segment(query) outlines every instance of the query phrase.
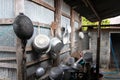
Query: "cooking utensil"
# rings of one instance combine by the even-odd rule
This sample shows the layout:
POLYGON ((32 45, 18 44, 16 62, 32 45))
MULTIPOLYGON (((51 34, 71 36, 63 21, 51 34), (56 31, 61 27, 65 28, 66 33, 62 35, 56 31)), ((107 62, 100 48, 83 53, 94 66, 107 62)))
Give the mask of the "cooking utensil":
POLYGON ((63 71, 61 68, 57 67, 53 67, 50 71, 49 76, 51 79, 56 80, 57 79, 58 80, 58 77, 62 77, 61 76, 63 72, 63 71))
POLYGON ((62 40, 60 40, 56 37, 55 37, 53 38, 52 38, 50 42, 51 44, 51 51, 56 53, 57 52, 58 52, 62 49, 63 45, 64 44, 60 41, 62 40))
POLYGON ((33 33, 33 25, 31 20, 26 16, 22 13, 20 13, 15 19, 14 24, 13 22, 13 27, 14 31, 18 38, 19 37, 21 39, 25 39, 23 40, 27 39, 30 39, 32 37, 33 33))
POLYGON ((51 32, 52 38, 50 42, 51 46, 51 48, 50 52, 54 52, 54 53, 58 52, 62 49, 63 45, 62 41, 58 38, 54 36, 55 31, 56 30, 51 27, 51 32))
POLYGON ((48 50, 50 46, 50 41, 49 37, 43 34, 40 34, 40 29, 39 31, 40 27, 38 27, 38 32, 39 34, 35 37, 33 41, 33 45, 31 46, 33 46, 33 50, 37 52, 38 53, 46 53, 47 49, 48 50))
POLYGON ((45 69, 41 67, 39 67, 36 71, 36 77, 38 77, 38 78, 44 75, 45 73, 45 69))
POLYGON ((18 38, 19 37, 21 40, 21 44, 22 48, 21 46, 22 50, 22 54, 23 52, 22 58, 23 58, 21 62, 22 70, 22 80, 26 80, 27 76, 26 69, 26 54, 25 50, 27 42, 27 40, 31 38, 33 34, 33 25, 31 20, 26 16, 22 13, 20 13, 15 19, 14 24, 13 22, 13 27, 14 31, 18 38))
POLYGON ((83 32, 79 32, 79 36, 82 40, 84 37, 84 33, 83 32))

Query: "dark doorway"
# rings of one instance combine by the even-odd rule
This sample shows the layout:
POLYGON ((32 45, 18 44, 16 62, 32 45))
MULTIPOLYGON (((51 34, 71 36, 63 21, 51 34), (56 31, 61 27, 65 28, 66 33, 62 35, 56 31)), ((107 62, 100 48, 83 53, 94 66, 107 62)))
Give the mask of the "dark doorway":
POLYGON ((117 68, 115 69, 120 68, 120 33, 111 33, 110 38, 110 57, 111 55, 110 64, 111 69, 112 68, 117 68))

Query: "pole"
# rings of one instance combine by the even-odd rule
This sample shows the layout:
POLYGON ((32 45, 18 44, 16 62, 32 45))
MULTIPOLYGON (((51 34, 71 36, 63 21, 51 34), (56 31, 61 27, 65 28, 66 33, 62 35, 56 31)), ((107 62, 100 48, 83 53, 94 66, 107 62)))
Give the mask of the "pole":
POLYGON ((97 79, 98 80, 99 80, 99 70, 100 66, 99 68, 100 64, 100 45, 101 33, 101 29, 100 24, 101 26, 101 21, 99 21, 98 29, 97 36, 97 48, 96 61, 96 73, 97 77, 96 75, 97 79))

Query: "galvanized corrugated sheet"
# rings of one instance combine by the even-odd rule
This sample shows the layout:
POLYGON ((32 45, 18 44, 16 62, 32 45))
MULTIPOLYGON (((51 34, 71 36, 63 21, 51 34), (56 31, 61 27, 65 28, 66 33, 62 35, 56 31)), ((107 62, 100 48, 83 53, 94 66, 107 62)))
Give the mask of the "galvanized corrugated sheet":
POLYGON ((39 18, 41 18, 41 22, 44 23, 51 24, 52 21, 53 23, 54 19, 54 12, 49 10, 50 9, 47 9, 43 7, 40 9, 43 10, 39 13, 44 13, 41 15, 43 16, 39 18))
POLYGON ((78 22, 75 21, 74 24, 75 30, 78 30, 79 26, 78 22))
POLYGON ((70 19, 66 17, 62 16, 61 17, 61 26, 65 26, 64 27, 68 25, 70 25, 70 19))
POLYGON ((0 18, 13 18, 14 16, 14 0, 0 0, 0 18))
POLYGON ((15 46, 15 41, 16 35, 14 34, 13 27, 11 26, 0 26, 0 46, 11 46, 9 47, 14 46, 15 46))
MULTIPOLYGON (((15 41, 16 37, 13 30, 12 26, 0 26, 0 46, 15 47, 15 41)), ((4 68, 0 68, 0 79, 5 78, 3 79, 16 80, 16 70, 4 68), (14 74, 11 74, 12 73, 14 74)), ((14 57, 15 58, 16 57, 15 53, 11 52, 0 51, 0 58, 7 58, 5 59, 9 58, 13 58, 14 57)), ((16 63, 15 59, 14 61, 0 61, 0 63, 12 63, 10 64, 16 63)))
POLYGON ((13 52, 1 52, 0 50, 0 58, 5 58, 16 57, 15 53, 13 52))
MULTIPOLYGON (((13 30, 13 26, 11 24, 10 26, 6 25, 7 26, 0 26, 0 44, 1 48, 3 46, 11 47, 15 47, 15 44, 16 40, 15 42, 16 36, 17 35, 15 35, 13 30)), ((0 0, 0 18, 4 19, 5 18, 14 18, 14 0, 0 0)), ((3 79, 8 80, 16 80, 17 75, 15 74, 17 73, 16 70, 17 69, 12 69, 4 68, 0 67, 0 79, 3 80, 3 79)), ((16 56, 15 52, 9 52, 3 51, 5 52, 1 51, 0 52, 0 58, 3 59, 7 58, 5 59, 10 58, 15 58, 16 56)), ((10 61, 10 60, 6 61, 0 61, 0 65, 2 63, 9 63, 14 64, 12 63, 16 64, 16 61, 14 60, 10 61)))
POLYGON ((29 18, 33 21, 41 22, 42 23, 51 24, 52 21, 54 21, 54 12, 49 10, 50 9, 47 9, 41 6, 29 1, 25 1, 25 14, 29 17, 31 17, 29 18))
POLYGON ((10 69, 0 68, 0 80, 16 80, 16 78, 17 74, 15 69, 10 69))
POLYGON ((70 6, 66 4, 66 3, 62 1, 63 2, 62 5, 62 11, 67 14, 70 15, 70 6))
POLYGON ((54 0, 44 0, 44 1, 53 7, 54 7, 54 0))

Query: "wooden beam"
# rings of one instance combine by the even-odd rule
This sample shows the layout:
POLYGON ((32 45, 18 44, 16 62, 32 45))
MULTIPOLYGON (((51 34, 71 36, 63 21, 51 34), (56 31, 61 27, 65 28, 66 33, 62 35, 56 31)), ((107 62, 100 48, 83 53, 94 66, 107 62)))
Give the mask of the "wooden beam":
POLYGON ((61 36, 61 18, 62 12, 61 11, 62 5, 61 7, 62 3, 62 0, 55 0, 55 14, 54 18, 56 23, 57 23, 57 29, 56 34, 57 36, 61 36))
POLYGON ((0 78, 0 80, 11 80, 11 78, 0 78))
POLYGON ((47 3, 43 1, 45 0, 28 0, 38 4, 39 5, 40 5, 50 10, 55 11, 55 10, 56 9, 47 3))
POLYGON ((5 58, 0 58, 0 61, 13 61, 17 59, 14 57, 7 57, 5 58))
POLYGON ((71 16, 62 11, 62 15, 70 19, 71 17, 71 16))
MULTIPOLYGON (((0 19, 0 25, 9 25, 13 24, 14 20, 14 18, 7 18, 5 19, 0 19)), ((50 24, 47 24, 39 22, 32 21, 33 25, 36 26, 42 26, 46 28, 50 28, 50 24)))
MULTIPOLYGON (((99 26, 104 27, 113 27, 111 26, 116 27, 120 28, 120 24, 104 24, 99 26)), ((94 27, 98 27, 98 25, 82 25, 82 27, 92 27, 90 28, 94 27)))
MULTIPOLYGON (((27 62, 27 68, 37 64, 46 60, 50 59, 47 55, 43 55, 43 56, 36 60, 29 62, 27 62)), ((59 54, 61 55, 71 50, 69 49, 64 49, 66 50, 62 50, 59 54)))
POLYGON ((17 65, 16 64, 8 63, 0 63, 0 67, 3 68, 10 68, 17 69, 17 65))
POLYGON ((49 59, 50 58, 46 55, 43 55, 43 56, 36 60, 29 62, 27 62, 27 67, 28 67, 32 66, 41 62, 49 59))
POLYGON ((79 20, 77 19, 74 20, 79 23, 79 20))
POLYGON ((3 19, 0 19, 0 25, 2 25, 7 24, 5 25, 9 24, 12 24, 14 20, 14 18, 7 18, 3 19))
POLYGON ((70 47, 71 49, 71 53, 72 55, 74 44, 74 30, 75 30, 74 26, 75 18, 74 11, 71 7, 71 20, 70 18, 71 31, 70 39, 71 43, 70 47))
MULTIPOLYGON (((70 19, 71 19, 71 15, 69 15, 62 11, 62 16, 66 17, 70 19)), ((79 23, 79 19, 80 18, 76 19, 78 18, 75 18, 75 21, 79 23)))
MULTIPOLYGON (((61 10, 62 0, 55 0, 55 11, 54 20, 56 23, 57 28, 55 34, 56 35, 54 36, 61 37, 61 14, 62 14, 61 10)), ((59 65, 59 59, 60 61, 59 57, 60 58, 59 54, 57 54, 57 56, 56 60, 53 61, 54 64, 52 65, 55 66, 59 65)), ((58 53, 60 52, 56 52, 58 53)))
MULTIPOLYGON (((16 47, 3 46, 0 46, 0 51, 7 52, 16 52, 16 47)), ((26 51, 31 51, 32 50, 31 46, 27 46, 26 49, 26 51)), ((7 53, 10 54, 12 53, 7 53)))
POLYGON ((50 28, 50 26, 52 25, 43 23, 32 21, 33 25, 36 26, 41 26, 45 28, 50 28))
POLYGON ((85 3, 87 3, 95 15, 98 19, 100 22, 101 20, 100 16, 99 16, 97 11, 96 10, 93 6, 93 4, 90 0, 86 0, 85 3))
POLYGON ((16 51, 15 47, 4 46, 0 46, 0 51, 9 52, 16 52, 16 51))
MULTIPOLYGON (((62 12, 62 16, 64 16, 70 19, 71 19, 71 16, 67 14, 64 12, 62 12)), ((75 18, 75 21, 79 23, 79 20, 75 18)))

